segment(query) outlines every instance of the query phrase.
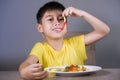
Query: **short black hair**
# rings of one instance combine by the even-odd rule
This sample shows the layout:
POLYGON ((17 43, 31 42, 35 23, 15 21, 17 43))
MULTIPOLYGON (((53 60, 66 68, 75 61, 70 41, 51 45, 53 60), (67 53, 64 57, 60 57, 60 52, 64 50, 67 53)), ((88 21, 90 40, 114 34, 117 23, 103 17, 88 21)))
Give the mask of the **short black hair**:
POLYGON ((65 8, 62 4, 56 1, 52 1, 50 2, 49 2, 42 6, 38 11, 36 15, 37 21, 37 23, 41 23, 41 20, 44 15, 46 11, 51 10, 58 10, 63 11, 65 8))

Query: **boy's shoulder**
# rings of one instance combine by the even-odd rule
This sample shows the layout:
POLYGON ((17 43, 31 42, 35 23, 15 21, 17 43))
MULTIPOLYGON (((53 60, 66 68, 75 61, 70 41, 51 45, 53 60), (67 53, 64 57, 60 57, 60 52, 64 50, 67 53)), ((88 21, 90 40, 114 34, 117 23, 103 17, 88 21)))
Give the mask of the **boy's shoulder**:
POLYGON ((84 34, 81 34, 81 35, 69 36, 64 39, 67 40, 79 38, 83 38, 84 36, 84 34))

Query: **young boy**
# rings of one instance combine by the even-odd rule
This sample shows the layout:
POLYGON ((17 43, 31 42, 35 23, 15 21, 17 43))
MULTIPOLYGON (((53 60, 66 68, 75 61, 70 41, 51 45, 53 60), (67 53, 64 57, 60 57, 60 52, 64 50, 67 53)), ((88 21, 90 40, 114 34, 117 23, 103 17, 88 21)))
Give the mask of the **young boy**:
POLYGON ((38 23, 37 28, 39 32, 43 34, 46 40, 46 42, 39 42, 35 44, 30 53, 30 54, 26 60, 20 65, 19 70, 21 77, 25 79, 42 79, 48 76, 48 72, 47 71, 43 71, 43 67, 44 68, 52 66, 60 66, 74 64, 78 65, 83 64, 84 64, 84 62, 87 58, 85 49, 85 45, 89 45, 101 39, 107 35, 110 31, 109 27, 103 22, 90 14, 82 10, 74 8, 75 7, 69 7, 65 9, 65 7, 59 3, 54 1, 53 1, 46 4, 42 7, 40 9, 37 14, 37 21, 38 23), (64 18, 69 16, 73 17, 75 16, 80 17, 84 19, 90 24, 92 25, 93 29, 93 31, 85 35, 81 35, 69 38, 70 39, 64 39, 64 37, 67 32, 67 22, 64 22, 64 18))

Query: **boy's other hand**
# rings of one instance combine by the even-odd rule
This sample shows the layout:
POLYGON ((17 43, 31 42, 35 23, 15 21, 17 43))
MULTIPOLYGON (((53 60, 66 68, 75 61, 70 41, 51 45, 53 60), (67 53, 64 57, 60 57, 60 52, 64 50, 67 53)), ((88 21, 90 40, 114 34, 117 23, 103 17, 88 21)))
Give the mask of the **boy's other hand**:
POLYGON ((48 76, 48 72, 46 71, 42 71, 42 64, 34 64, 30 65, 25 68, 21 71, 22 75, 25 79, 42 79, 48 76))

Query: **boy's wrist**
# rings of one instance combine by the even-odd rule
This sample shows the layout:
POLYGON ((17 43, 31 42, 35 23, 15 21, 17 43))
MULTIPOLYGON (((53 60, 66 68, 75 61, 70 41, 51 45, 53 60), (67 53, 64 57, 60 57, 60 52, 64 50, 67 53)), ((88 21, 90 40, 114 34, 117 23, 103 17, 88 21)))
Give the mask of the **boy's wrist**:
POLYGON ((20 77, 23 79, 27 80, 30 79, 26 76, 28 76, 26 71, 23 69, 20 71, 20 77))
POLYGON ((79 16, 83 18, 87 15, 87 12, 83 11, 84 10, 79 10, 79 16))

